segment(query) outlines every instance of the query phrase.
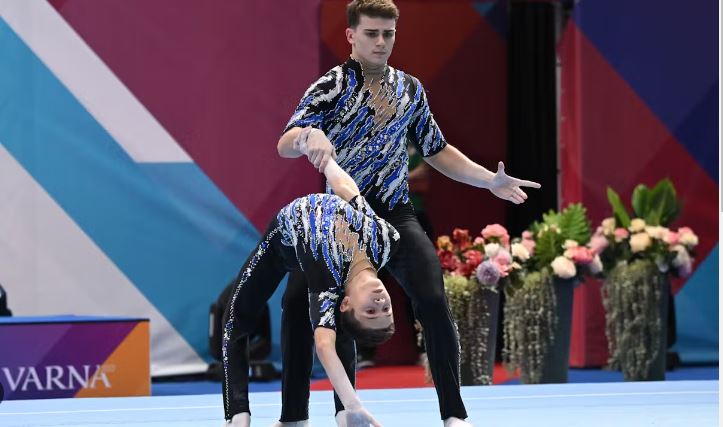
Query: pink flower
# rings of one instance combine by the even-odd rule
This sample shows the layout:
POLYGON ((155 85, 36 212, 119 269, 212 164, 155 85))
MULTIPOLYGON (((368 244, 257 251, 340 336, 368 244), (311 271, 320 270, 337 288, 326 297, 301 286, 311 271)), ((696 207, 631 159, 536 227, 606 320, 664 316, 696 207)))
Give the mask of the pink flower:
POLYGON ((534 240, 530 239, 523 239, 520 243, 527 249, 531 257, 532 256, 533 256, 536 243, 534 240))
POLYGON ((497 238, 501 244, 505 247, 509 247, 509 242, 510 238, 508 232, 504 227, 499 224, 492 224, 485 227, 481 232, 481 233, 485 240, 489 240, 491 238, 497 238))
POLYGON ((615 240, 616 242, 620 242, 627 238, 628 238, 629 234, 628 230, 624 228, 616 228, 614 231, 615 240))
POLYGON ((595 234, 591 239, 589 243, 590 249, 594 255, 598 255, 598 254, 602 253, 609 244, 608 239, 603 235, 599 235, 595 234))
POLYGON ((509 273, 513 268, 512 264, 506 264, 504 265, 497 262, 498 261, 491 260, 492 264, 496 266, 500 274, 500 277, 507 277, 509 273))
POLYGON ((481 247, 485 245, 485 242, 483 238, 478 236, 478 237, 475 238, 473 242, 473 246, 476 246, 481 247))
POLYGON ((664 240, 669 246, 674 246, 678 244, 679 242, 679 234, 676 232, 670 231, 665 235, 664 240))
POLYGON ((524 232, 523 230, 522 237, 524 239, 533 239, 533 235, 531 231, 527 230, 525 230, 524 232))
POLYGON ((578 246, 573 248, 567 249, 565 252, 565 256, 569 258, 574 262, 578 264, 590 264, 593 260, 593 255, 591 251, 587 248, 583 246, 578 246))
POLYGON ((507 266, 511 264, 512 262, 512 258, 509 251, 503 248, 502 247, 492 259, 492 261, 502 266, 507 266))

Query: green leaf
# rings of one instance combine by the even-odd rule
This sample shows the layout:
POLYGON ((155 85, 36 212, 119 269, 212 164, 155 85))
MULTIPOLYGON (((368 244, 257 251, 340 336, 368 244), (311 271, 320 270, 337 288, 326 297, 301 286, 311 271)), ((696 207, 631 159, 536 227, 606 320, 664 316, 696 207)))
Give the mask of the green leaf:
POLYGON ((539 270, 550 265, 550 264, 555 258, 563 253, 563 246, 565 239, 564 235, 551 230, 544 231, 537 237, 534 255, 535 261, 535 267, 539 270))
POLYGON ((589 242, 591 235, 591 223, 587 216, 586 208, 580 203, 571 204, 562 211, 559 216, 559 221, 558 225, 565 240, 567 239, 576 241, 583 246, 589 242))
POLYGON ((616 222, 620 227, 627 228, 630 224, 630 217, 621 200, 619 196, 612 188, 608 187, 607 192, 608 200, 611 205, 616 222))
POLYGON ((632 206, 636 217, 646 219, 647 224, 647 213, 649 210, 650 194, 650 190, 643 184, 639 184, 634 190, 632 196, 632 206))
POLYGON ((675 189, 671 181, 667 178, 660 181, 651 192, 650 197, 650 222, 645 221, 652 225, 661 225, 666 226, 676 219, 679 214, 681 209, 681 205, 677 198, 675 189))

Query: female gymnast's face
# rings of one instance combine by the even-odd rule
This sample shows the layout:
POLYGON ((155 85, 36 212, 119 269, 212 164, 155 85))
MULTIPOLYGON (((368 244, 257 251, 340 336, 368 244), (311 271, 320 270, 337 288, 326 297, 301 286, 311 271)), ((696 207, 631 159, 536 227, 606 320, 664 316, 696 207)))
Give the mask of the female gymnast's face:
POLYGON ((396 20, 384 18, 373 18, 361 14, 359 23, 356 28, 346 28, 347 41, 352 45, 352 56, 361 62, 373 65, 385 65, 392 52, 395 40, 396 28, 396 20))
POLYGON ((379 329, 388 327, 393 321, 393 315, 391 301, 389 294, 383 284, 379 279, 375 278, 359 284, 352 289, 349 289, 347 295, 342 303, 341 310, 346 311, 350 309, 354 309, 354 315, 364 328, 379 329))

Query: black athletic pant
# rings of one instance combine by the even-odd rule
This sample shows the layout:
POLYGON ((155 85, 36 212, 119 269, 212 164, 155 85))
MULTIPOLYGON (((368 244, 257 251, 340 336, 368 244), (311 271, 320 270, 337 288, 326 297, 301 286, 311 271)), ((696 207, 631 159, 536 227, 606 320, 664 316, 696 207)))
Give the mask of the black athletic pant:
MULTIPOLYGON (((387 269, 392 273, 410 298, 416 315, 423 327, 427 353, 433 379, 438 396, 441 418, 445 419, 453 416, 464 419, 467 415, 460 393, 459 372, 460 352, 458 335, 445 296, 442 277, 442 270, 433 244, 423 231, 410 204, 406 204, 389 211, 382 207, 372 206, 379 215, 393 225, 400 234, 399 248, 387 265, 387 269)), ((282 421, 298 421, 308 418, 309 376, 312 362, 311 351, 313 340, 308 324, 300 322, 302 313, 308 313, 308 299, 301 291, 286 294, 283 300, 282 333, 282 355, 284 366, 282 385, 283 391, 282 421), (307 355, 304 359, 299 355, 307 355)), ((353 366, 354 353, 347 350, 336 350, 345 367, 353 366)), ((294 281, 303 280, 303 277, 295 276, 294 281)), ((347 369, 351 381, 354 377, 347 369)), ((341 409, 337 400, 337 411, 341 409)))
MULTIPOLYGON (((248 258, 236 279, 236 285, 226 309, 223 322, 224 328, 223 345, 224 381, 222 385, 225 415, 225 419, 229 420, 235 415, 242 412, 250 412, 248 396, 249 351, 248 340, 259 317, 262 313, 266 303, 270 298, 287 272, 299 269, 293 248, 281 244, 281 234, 276 220, 274 220, 257 246, 248 258)), ((310 326, 308 310, 304 318, 297 318, 298 323, 310 326)))

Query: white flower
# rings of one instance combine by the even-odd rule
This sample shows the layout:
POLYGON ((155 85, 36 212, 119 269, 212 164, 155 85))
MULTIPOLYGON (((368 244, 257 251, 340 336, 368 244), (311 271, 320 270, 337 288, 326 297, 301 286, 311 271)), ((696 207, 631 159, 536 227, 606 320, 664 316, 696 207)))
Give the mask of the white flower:
POLYGON ((514 269, 521 269, 522 267, 519 263, 515 262, 514 261, 511 265, 511 268, 514 269))
POLYGON ((598 274, 603 271, 603 267, 602 262, 599 255, 595 255, 592 261, 588 266, 590 273, 594 275, 598 274))
POLYGON ((512 256, 523 261, 527 261, 530 257, 530 253, 527 248, 523 245, 519 243, 512 243, 511 248, 512 256))
POLYGON ((644 220, 639 218, 634 218, 631 222, 629 227, 628 227, 631 232, 635 233, 643 231, 645 228, 646 224, 644 220))
POLYGON ((679 235, 679 242, 684 245, 688 247, 693 247, 697 245, 698 245, 699 241, 698 236, 691 232, 685 232, 679 235))
POLYGON ((566 279, 574 277, 576 274, 576 269, 575 265, 571 260, 566 258, 563 256, 557 256, 551 264, 554 274, 561 278, 566 279))
POLYGON ((630 238, 630 247, 633 253, 644 251, 646 249, 651 245, 651 241, 650 237, 647 233, 643 232, 633 234, 630 238))
POLYGON ((568 249, 570 249, 578 246, 579 245, 577 241, 568 239, 564 241, 563 248, 568 249))
POLYGON ((685 277, 691 273, 692 269, 692 260, 687 250, 684 246, 680 245, 676 245, 671 248, 671 251, 676 251, 676 256, 672 262, 673 266, 677 268, 680 275, 685 277))
POLYGON ((689 262, 690 258, 689 254, 686 248, 680 244, 672 247, 670 250, 676 252, 676 255, 672 262, 674 267, 678 268, 689 262))
POLYGON ((485 248, 485 254, 488 258, 492 258, 496 256, 498 253, 501 247, 499 244, 495 243, 492 243, 485 245, 484 250, 485 248))
POLYGON ((611 217, 607 218, 602 221, 602 230, 605 235, 612 235, 616 227, 615 219, 611 217))
POLYGON ((659 240, 664 240, 670 231, 666 227, 658 226, 646 226, 645 231, 651 238, 659 240))

